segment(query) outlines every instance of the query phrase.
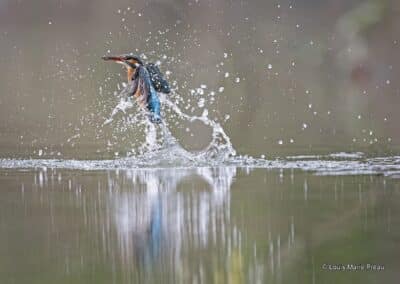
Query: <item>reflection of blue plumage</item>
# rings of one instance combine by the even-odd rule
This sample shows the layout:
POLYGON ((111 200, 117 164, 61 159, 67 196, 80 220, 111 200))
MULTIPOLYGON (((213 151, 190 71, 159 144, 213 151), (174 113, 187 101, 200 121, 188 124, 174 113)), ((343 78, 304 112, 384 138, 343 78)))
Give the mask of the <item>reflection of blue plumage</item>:
POLYGON ((150 221, 145 241, 146 242, 141 244, 139 249, 140 253, 141 260, 149 269, 156 262, 160 255, 162 247, 162 242, 164 237, 163 230, 163 213, 162 209, 161 196, 157 196, 157 200, 153 200, 151 212, 151 221, 150 221))
POLYGON ((162 213, 161 200, 159 196, 157 201, 153 206, 151 215, 150 234, 150 250, 151 250, 154 257, 156 257, 159 252, 161 244, 162 237, 162 213))

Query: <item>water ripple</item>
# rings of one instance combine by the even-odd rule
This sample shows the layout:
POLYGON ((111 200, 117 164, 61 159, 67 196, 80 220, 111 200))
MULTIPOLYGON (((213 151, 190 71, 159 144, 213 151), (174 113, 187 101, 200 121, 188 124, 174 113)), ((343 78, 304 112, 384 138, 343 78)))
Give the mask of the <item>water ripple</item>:
POLYGON ((395 177, 400 176, 400 156, 367 158, 347 159, 333 159, 332 155, 320 156, 313 158, 302 156, 297 157, 291 156, 290 158, 273 160, 262 159, 245 156, 236 156, 230 157, 222 161, 208 160, 204 158, 204 153, 195 154, 191 153, 176 151, 163 149, 165 150, 155 151, 142 156, 109 160, 90 160, 58 159, 0 159, 0 168, 5 169, 57 168, 66 169, 93 170, 128 169, 143 168, 153 169, 166 168, 187 168, 220 167, 256 168, 273 169, 296 169, 314 172, 318 175, 347 175, 378 174, 395 177))

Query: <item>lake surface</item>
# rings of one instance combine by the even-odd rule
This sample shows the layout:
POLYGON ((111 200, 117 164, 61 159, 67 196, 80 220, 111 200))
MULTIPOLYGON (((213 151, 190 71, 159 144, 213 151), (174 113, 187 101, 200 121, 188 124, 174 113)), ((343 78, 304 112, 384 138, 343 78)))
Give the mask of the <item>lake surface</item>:
POLYGON ((400 253, 398 249, 400 234, 400 184, 398 179, 381 175, 337 175, 325 176, 297 169, 270 169, 227 166, 223 167, 124 169, 104 169, 88 171, 81 169, 39 167, 33 168, 1 168, 0 173, 0 283, 188 283, 378 283, 395 283, 399 277, 400 253))

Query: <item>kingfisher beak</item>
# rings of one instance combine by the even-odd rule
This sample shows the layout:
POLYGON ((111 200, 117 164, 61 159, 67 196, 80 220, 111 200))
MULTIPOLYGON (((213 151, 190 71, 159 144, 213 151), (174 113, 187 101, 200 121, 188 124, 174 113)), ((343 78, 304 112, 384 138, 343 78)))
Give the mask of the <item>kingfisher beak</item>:
POLYGON ((135 67, 132 63, 126 60, 126 56, 103 56, 102 59, 106 61, 112 61, 116 63, 122 64, 124 66, 129 69, 131 68, 134 69, 135 67))
POLYGON ((120 56, 103 56, 102 59, 106 61, 124 62, 126 60, 120 56))

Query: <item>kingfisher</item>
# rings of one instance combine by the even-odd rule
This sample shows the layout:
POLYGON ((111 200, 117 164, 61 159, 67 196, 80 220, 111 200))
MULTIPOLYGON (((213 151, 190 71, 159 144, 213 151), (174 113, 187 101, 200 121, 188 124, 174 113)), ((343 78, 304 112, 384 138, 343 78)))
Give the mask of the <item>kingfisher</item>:
POLYGON ((164 79, 163 75, 157 65, 153 63, 144 64, 140 57, 132 54, 123 54, 125 55, 111 56, 103 56, 102 59, 108 61, 113 61, 123 65, 126 67, 128 84, 123 91, 129 97, 133 96, 141 107, 149 113, 149 120, 154 123, 161 123, 161 106, 158 92, 168 94, 170 93, 170 88, 168 82, 164 79))

